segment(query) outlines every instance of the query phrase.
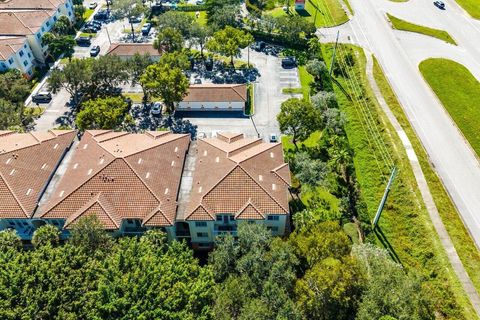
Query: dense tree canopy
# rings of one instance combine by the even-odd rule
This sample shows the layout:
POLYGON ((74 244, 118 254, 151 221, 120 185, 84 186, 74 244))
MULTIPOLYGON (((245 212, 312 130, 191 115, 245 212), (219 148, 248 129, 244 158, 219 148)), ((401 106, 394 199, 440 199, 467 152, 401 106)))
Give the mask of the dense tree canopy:
POLYGON ((77 127, 81 130, 94 129, 117 129, 124 121, 128 111, 128 103, 121 97, 108 97, 106 98, 99 98, 87 101, 83 103, 82 110, 77 114, 76 123, 77 127))
POLYGON ((207 43, 206 45, 209 50, 231 58, 231 63, 233 67, 234 64, 233 58, 240 56, 240 49, 244 48, 250 45, 254 40, 250 34, 239 29, 234 28, 230 26, 225 27, 225 28, 214 33, 212 37, 207 43))

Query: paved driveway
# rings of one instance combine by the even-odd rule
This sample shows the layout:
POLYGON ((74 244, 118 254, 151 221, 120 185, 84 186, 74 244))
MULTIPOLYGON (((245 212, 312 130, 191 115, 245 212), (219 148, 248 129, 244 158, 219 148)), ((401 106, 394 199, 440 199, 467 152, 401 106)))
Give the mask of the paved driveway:
MULTIPOLYGON (((300 87, 297 69, 283 69, 281 66, 281 58, 250 50, 250 62, 257 68, 260 75, 254 83, 254 96, 255 114, 250 118, 237 113, 223 112, 206 112, 182 113, 182 116, 198 126, 198 132, 206 134, 208 136, 217 131, 229 131, 242 132, 249 136, 257 136, 257 133, 266 140, 271 133, 280 134, 276 117, 279 112, 281 103, 291 96, 282 93, 282 88, 295 87, 300 87)), ((248 51, 243 49, 241 59, 247 61, 248 51)))

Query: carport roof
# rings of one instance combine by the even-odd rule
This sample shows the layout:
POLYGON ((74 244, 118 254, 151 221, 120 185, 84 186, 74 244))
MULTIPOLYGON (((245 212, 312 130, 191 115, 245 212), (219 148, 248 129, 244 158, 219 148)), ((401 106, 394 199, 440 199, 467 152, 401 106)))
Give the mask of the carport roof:
POLYGON ((245 102, 247 99, 247 88, 246 84, 202 84, 198 85, 191 85, 189 88, 188 95, 182 100, 185 102, 245 102))

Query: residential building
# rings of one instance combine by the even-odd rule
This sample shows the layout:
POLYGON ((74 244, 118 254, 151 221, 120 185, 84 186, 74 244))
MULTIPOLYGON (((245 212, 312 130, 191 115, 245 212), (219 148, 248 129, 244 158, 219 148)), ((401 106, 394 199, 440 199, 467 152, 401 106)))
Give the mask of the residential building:
POLYGON ((202 84, 198 85, 191 85, 185 98, 177 104, 176 109, 178 111, 231 111, 244 112, 248 96, 246 84, 202 84))
POLYGON ((32 236, 34 229, 43 223, 31 219, 44 192, 61 160, 73 141, 75 134, 72 130, 52 130, 45 132, 16 133, 12 131, 0 131, 0 230, 11 228, 15 229, 22 239, 29 240, 32 236))
POLYGON ((249 223, 261 223, 266 225, 273 235, 284 235, 289 225, 289 201, 290 172, 288 164, 284 162, 283 151, 281 143, 266 143, 257 138, 247 138, 240 134, 218 133, 216 137, 212 138, 199 139, 196 145, 194 170, 190 193, 185 208, 177 211, 177 237, 187 239, 195 249, 208 249, 212 248, 215 237, 230 234, 236 236, 238 223, 242 221, 249 223))
POLYGON ((106 229, 113 235, 140 234, 149 229, 156 228, 164 230, 170 239, 174 239, 174 227, 177 204, 177 196, 185 157, 190 141, 190 134, 175 134, 165 131, 148 132, 139 134, 106 130, 91 130, 85 132, 61 174, 58 185, 54 186, 51 195, 40 207, 34 217, 56 225, 64 230, 64 236, 68 236, 68 232, 81 217, 95 215, 106 229))
POLYGON ((20 69, 27 76, 32 76, 32 67, 36 64, 45 62, 47 47, 42 45, 41 39, 44 33, 49 32, 59 17, 64 15, 73 20, 74 16, 72 0, 8 0, 0 3, 0 53, 0 70, 16 68, 20 69))
POLYGON ((148 43, 112 43, 107 51, 107 55, 116 55, 124 60, 130 59, 136 54, 144 55, 147 54, 151 57, 153 61, 158 61, 161 55, 158 50, 154 48, 152 44, 148 43))

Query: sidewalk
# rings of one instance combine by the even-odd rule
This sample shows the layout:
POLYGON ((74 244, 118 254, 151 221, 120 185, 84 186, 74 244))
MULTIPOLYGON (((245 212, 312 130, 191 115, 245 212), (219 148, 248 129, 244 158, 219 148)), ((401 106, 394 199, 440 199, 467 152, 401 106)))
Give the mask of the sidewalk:
POLYGON ((429 189, 427 182, 422 170, 418 159, 411 143, 405 132, 385 101, 374 78, 373 71, 373 61, 371 53, 365 51, 366 61, 366 72, 369 83, 383 111, 384 111, 399 137, 406 152, 419 189, 433 225, 446 252, 448 258, 471 303, 477 314, 480 316, 480 297, 466 271, 456 251, 439 213, 429 189))

